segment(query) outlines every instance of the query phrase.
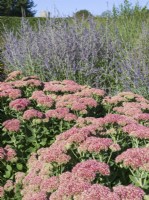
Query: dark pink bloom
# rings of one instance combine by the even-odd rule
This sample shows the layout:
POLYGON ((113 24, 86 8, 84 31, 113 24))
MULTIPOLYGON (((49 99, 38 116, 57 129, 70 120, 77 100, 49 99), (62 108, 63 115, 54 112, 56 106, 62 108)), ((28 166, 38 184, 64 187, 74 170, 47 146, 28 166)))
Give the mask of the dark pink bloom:
POLYGON ((77 178, 74 176, 73 175, 73 174, 69 172, 66 172, 61 175, 60 176, 60 183, 58 189, 59 190, 57 190, 50 196, 50 200, 54 200, 59 199, 57 200, 64 199, 66 196, 69 199, 71 199, 73 196, 78 194, 84 191, 84 190, 89 188, 90 187, 90 183, 88 183, 81 179, 77 178))
POLYGON ((110 174, 110 170, 108 165, 105 163, 94 160, 88 160, 77 164, 74 168, 73 166, 72 172, 75 176, 83 178, 83 179, 92 180, 95 178, 96 174, 96 173, 100 173, 102 175, 108 175, 110 174))
POLYGON ((23 115, 23 119, 28 120, 32 119, 33 118, 40 118, 40 119, 44 117, 44 114, 43 113, 39 111, 34 109, 29 109, 31 110, 26 110, 23 115))
POLYGON ((121 200, 143 200, 144 195, 145 195, 144 191, 141 188, 131 185, 126 186, 120 185, 113 188, 113 189, 116 194, 118 194, 118 196, 119 196, 121 200))
POLYGON ((119 196, 115 193, 111 192, 109 188, 105 186, 98 184, 93 184, 91 187, 81 193, 80 197, 79 195, 79 200, 120 200, 119 196))
POLYGON ((10 120, 6 120, 5 123, 4 121, 2 125, 4 126, 4 129, 9 130, 7 131, 18 132, 20 129, 20 121, 17 119, 12 119, 10 120))
POLYGON ((18 111, 22 111, 22 110, 26 109, 26 108, 30 103, 30 101, 26 98, 19 98, 21 99, 17 99, 10 102, 9 107, 18 111))
POLYGON ((62 143, 62 145, 60 144, 55 143, 48 148, 43 148, 38 150, 39 160, 41 161, 48 162, 46 163, 51 162, 56 162, 60 164, 64 164, 64 163, 66 164, 71 158, 70 156, 66 155, 64 151, 65 147, 62 143))

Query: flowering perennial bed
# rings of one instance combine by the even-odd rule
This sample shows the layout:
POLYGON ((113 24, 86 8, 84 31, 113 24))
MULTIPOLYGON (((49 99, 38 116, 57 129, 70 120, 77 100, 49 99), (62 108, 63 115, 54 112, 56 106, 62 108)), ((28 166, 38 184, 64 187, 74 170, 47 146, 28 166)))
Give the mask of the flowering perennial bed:
POLYGON ((42 82, 35 76, 23 77, 20 71, 16 71, 9 74, 5 82, 0 82, 0 177, 0 198, 3 200, 11 199, 22 200, 122 200, 139 200, 148 199, 149 187, 149 101, 139 95, 129 92, 124 92, 112 97, 106 96, 103 90, 80 85, 71 80, 42 82))

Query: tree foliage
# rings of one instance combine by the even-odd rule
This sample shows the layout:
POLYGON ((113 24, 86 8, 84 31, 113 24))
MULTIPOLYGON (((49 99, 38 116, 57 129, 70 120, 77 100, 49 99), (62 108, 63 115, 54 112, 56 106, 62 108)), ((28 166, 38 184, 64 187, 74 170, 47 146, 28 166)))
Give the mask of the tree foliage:
POLYGON ((32 1, 34 0, 0 0, 0 16, 15 16, 22 17, 20 16, 26 17, 30 17, 34 16, 36 12, 33 10, 32 10, 35 6, 34 2, 32 1))
POLYGON ((86 19, 87 18, 90 16, 92 16, 91 12, 90 12, 87 10, 79 10, 81 11, 77 11, 74 15, 75 17, 79 19, 82 18, 86 19))

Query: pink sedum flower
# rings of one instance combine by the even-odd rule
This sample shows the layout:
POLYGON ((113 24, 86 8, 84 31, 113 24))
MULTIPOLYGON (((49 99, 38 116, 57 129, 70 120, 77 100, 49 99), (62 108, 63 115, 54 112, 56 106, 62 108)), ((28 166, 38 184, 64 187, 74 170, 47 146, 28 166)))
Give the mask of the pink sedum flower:
POLYGON ((126 132, 131 136, 136 137, 142 139, 149 139, 149 127, 144 126, 139 124, 130 124, 128 125, 123 127, 122 129, 125 133, 126 132))
POLYGON ((40 185, 40 187, 41 191, 50 192, 51 193, 57 189, 59 185, 59 178, 56 176, 54 176, 43 180, 40 185))
POLYGON ((4 149, 5 148, 0 147, 0 160, 2 160, 6 157, 6 153, 4 149))
POLYGON ((6 155, 6 161, 8 161, 12 162, 17 160, 16 153, 17 152, 8 145, 4 148, 6 155))
POLYGON ((20 183, 21 185, 23 178, 24 180, 25 174, 24 172, 23 172, 16 172, 15 175, 15 182, 16 184, 20 183))
POLYGON ((89 137, 79 146, 78 150, 82 152, 82 151, 84 152, 88 151, 89 152, 99 152, 103 150, 108 150, 109 146, 112 145, 113 142, 112 139, 106 138, 99 138, 95 137, 91 136, 93 137, 89 137))
POLYGON ((20 71, 14 71, 10 73, 9 72, 8 76, 5 81, 10 81, 15 80, 18 76, 22 75, 22 72, 20 71))
POLYGON ((132 167, 131 168, 136 170, 138 168, 142 167, 146 164, 149 163, 149 147, 144 147, 140 148, 132 148, 128 149, 116 157, 116 163, 123 162, 123 165, 128 167, 132 167))
POLYGON ((5 123, 4 121, 2 125, 3 125, 5 130, 12 132, 19 132, 20 128, 20 121, 17 119, 12 119, 10 120, 6 120, 5 123))
POLYGON ((143 200, 144 195, 145 195, 144 191, 140 188, 132 185, 124 186, 122 185, 120 185, 113 188, 113 189, 116 194, 118 194, 118 195, 120 198, 120 200, 143 200))
POLYGON ((25 110, 28 105, 30 105, 30 101, 26 98, 19 98, 21 99, 17 99, 10 102, 9 107, 15 110, 20 111, 25 110))
POLYGON ((112 152, 120 151, 121 149, 120 145, 116 143, 112 143, 114 144, 111 144, 109 148, 113 151, 112 152))
POLYGON ((66 172, 62 174, 61 174, 59 178, 60 178, 60 183, 58 189, 50 196, 50 200, 53 200, 68 199, 66 198, 70 199, 75 195, 76 195, 84 191, 84 190, 89 188, 90 187, 90 183, 88 183, 81 179, 77 178, 70 172, 66 172))
POLYGON ((8 89, 4 91, 6 97, 9 97, 11 99, 16 99, 20 97, 21 97, 21 90, 19 89, 8 89))
POLYGON ((80 163, 78 163, 74 168, 73 166, 72 172, 75 176, 83 178, 83 179, 92 180, 95 178, 97 172, 98 173, 102 175, 110 175, 110 171, 109 166, 105 163, 94 160, 87 160, 85 161, 84 161, 80 163))
POLYGON ((31 110, 26 110, 23 115, 23 119, 25 120, 29 120, 34 118, 38 118, 42 119, 44 116, 44 114, 43 113, 39 111, 34 109, 29 109, 31 110))
POLYGON ((6 184, 4 186, 4 190, 8 192, 12 191, 14 188, 13 181, 11 180, 7 180, 6 184))
POLYGON ((81 200, 120 200, 119 196, 115 193, 111 192, 109 188, 105 186, 98 184, 93 184, 90 188, 82 192, 78 199, 81 200))
POLYGON ((0 187, 0 197, 1 199, 4 195, 4 189, 1 185, 0 187))

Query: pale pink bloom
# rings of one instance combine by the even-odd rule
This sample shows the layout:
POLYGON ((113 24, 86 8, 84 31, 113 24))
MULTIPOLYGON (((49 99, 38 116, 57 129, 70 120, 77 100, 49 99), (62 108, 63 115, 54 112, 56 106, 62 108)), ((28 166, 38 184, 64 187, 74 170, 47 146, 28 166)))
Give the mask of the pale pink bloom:
POLYGON ((64 120, 67 121, 75 121, 77 118, 77 116, 71 113, 69 113, 65 115, 64 120))
POLYGON ((4 148, 0 147, 0 160, 3 160, 6 156, 6 154, 4 148))
POLYGON ((4 195, 4 189, 1 185, 0 187, 0 197, 1 199, 4 195))
POLYGON ((4 186, 4 190, 9 192, 14 189, 13 181, 11 180, 7 180, 7 181, 4 186))
POLYGON ((74 142, 79 143, 83 141, 91 134, 90 130, 85 127, 86 128, 81 128, 81 129, 73 127, 73 128, 70 129, 62 133, 56 137, 56 141, 60 141, 63 140, 69 143, 73 143, 74 142))
POLYGON ((39 97, 36 99, 38 105, 44 106, 49 108, 52 107, 53 103, 54 103, 52 98, 49 96, 45 96, 47 95, 39 97))
POLYGON ((105 91, 100 89, 95 88, 91 88, 91 90, 94 96, 95 95, 103 97, 105 95, 105 91))
POLYGON ((109 148, 113 151, 112 152, 120 151, 121 149, 120 145, 116 143, 114 143, 111 145, 110 146, 109 148))
POLYGON ((111 124, 118 123, 119 119, 120 121, 121 115, 117 114, 110 114, 112 113, 108 114, 104 117, 104 123, 107 124, 111 124))
POLYGON ((35 91, 31 94, 33 95, 29 98, 32 99, 36 100, 40 97, 45 97, 46 96, 44 92, 42 91, 35 91))
POLYGON ((59 178, 57 176, 54 176, 50 177, 46 179, 42 180, 41 185, 40 183, 40 187, 41 191, 50 192, 51 193, 58 188, 59 184, 59 178))
POLYGON ((112 145, 113 142, 112 139, 106 138, 99 138, 95 137, 91 136, 93 137, 89 137, 82 143, 81 144, 78 149, 79 151, 84 152, 88 151, 89 152, 99 152, 103 150, 108 150, 109 146, 112 145))
POLYGON ((24 172, 16 172, 15 175, 15 183, 18 184, 18 183, 22 183, 23 178, 24 180, 25 174, 24 172))
POLYGON ((146 127, 142 125, 138 124, 130 124, 128 125, 123 127, 122 129, 125 133, 126 132, 131 136, 143 139, 149 139, 149 127, 146 127))
POLYGON ((42 86, 44 84, 39 80, 34 79, 30 79, 26 81, 25 82, 26 87, 27 86, 36 87, 42 86))
POLYGON ((53 143, 55 144, 52 145, 48 148, 43 148, 38 150, 39 160, 41 161, 48 162, 46 163, 51 162, 56 162, 60 164, 64 164, 68 163, 71 158, 70 156, 65 154, 63 149, 65 149, 65 147, 62 143, 62 147, 60 144, 53 143))
POLYGON ((105 95, 105 91, 100 89, 86 87, 84 88, 82 88, 80 92, 76 92, 75 95, 83 97, 91 97, 95 95, 101 97, 103 97, 105 95))
POLYGON ((138 123, 132 118, 124 115, 116 114, 110 114, 112 113, 108 114, 103 118, 104 122, 104 124, 115 124, 115 123, 120 125, 123 126, 127 124, 138 123))
POLYGON ((4 121, 2 125, 4 126, 4 130, 5 128, 6 130, 12 132, 10 131, 14 132, 18 132, 20 129, 20 121, 17 119, 10 119, 12 120, 8 120, 4 121))
POLYGON ((73 166, 72 173, 76 176, 82 178, 86 180, 90 180, 90 181, 94 179, 96 175, 96 173, 98 173, 102 175, 108 175, 110 174, 110 170, 108 165, 106 163, 97 161, 95 160, 88 160, 78 163, 74 168, 73 166))
POLYGON ((121 200, 143 200, 144 195, 145 195, 144 191, 140 188, 132 185, 124 186, 122 185, 118 185, 120 186, 113 187, 114 192, 119 196, 121 200))
POLYGON ((80 90, 81 89, 80 85, 76 84, 72 85, 73 84, 69 85, 65 85, 61 88, 61 92, 65 92, 74 93, 80 90))
POLYGON ((132 117, 137 114, 141 114, 142 112, 140 108, 134 108, 136 107, 130 108, 125 107, 127 108, 124 107, 116 107, 112 110, 119 112, 118 113, 130 116, 132 116, 132 117))
POLYGON ((86 97, 82 98, 80 100, 81 104, 82 103, 89 107, 96 107, 97 106, 97 102, 92 98, 86 97))
POLYGON ((52 81, 50 82, 46 82, 44 83, 44 87, 43 91, 53 92, 57 92, 61 91, 61 84, 60 83, 62 82, 55 83, 55 85, 52 81))
POLYGON ((116 160, 116 163, 122 162, 124 166, 126 166, 131 167, 131 168, 136 170, 136 169, 141 167, 148 163, 149 161, 149 147, 144 147, 140 148, 132 148, 128 149, 116 157, 115 162, 116 160))
POLYGON ((55 191, 57 192, 52 193, 51 197, 50 195, 50 200, 63 199, 68 198, 68 199, 73 197, 73 196, 78 194, 84 191, 84 190, 89 188, 90 187, 90 183, 85 182, 83 179, 76 178, 73 174, 69 172, 66 172, 61 175, 60 176, 60 183, 58 188, 59 189, 55 191))
POLYGON ((86 109, 87 108, 85 104, 77 102, 73 102, 75 103, 72 103, 72 105, 71 109, 77 111, 81 111, 86 109))
POLYGON ((65 115, 66 117, 69 112, 69 109, 67 108, 57 108, 54 110, 50 110, 45 113, 46 117, 49 118, 53 118, 64 119, 65 117, 65 115))
POLYGON ((69 80, 65 80, 61 82, 60 81, 58 82, 50 81, 52 82, 46 82, 44 87, 44 91, 55 92, 67 92, 74 93, 80 90, 81 88, 82 87, 73 81, 69 80))
POLYGON ((5 81, 10 81, 15 79, 19 76, 23 74, 22 73, 21 71, 14 71, 10 73, 9 72, 8 76, 5 81))
POLYGON ((138 114, 134 116, 134 118, 140 121, 148 121, 149 119, 149 113, 140 113, 142 114, 138 114))
POLYGON ((126 100, 124 97, 117 96, 109 97, 111 96, 106 96, 103 100, 103 104, 114 104, 115 105, 126 100))
POLYGON ((116 194, 110 191, 111 190, 107 187, 99 184, 93 184, 91 187, 86 190, 82 192, 79 198, 79 200, 120 200, 119 196, 116 194))
POLYGON ((32 166, 36 165, 37 159, 37 154, 33 152, 30 154, 29 160, 28 158, 27 164, 28 168, 32 167, 32 166))
POLYGON ((26 190, 25 195, 24 194, 22 200, 48 200, 47 195, 46 193, 42 191, 38 192, 27 191, 26 190))
POLYGON ((22 88, 26 86, 26 81, 20 80, 15 80, 17 81, 13 81, 12 84, 15 88, 22 88))
POLYGON ((40 118, 40 119, 44 117, 44 114, 43 113, 39 111, 34 109, 29 109, 31 110, 26 110, 23 115, 23 119, 28 120, 32 119, 33 118, 40 118))
POLYGON ((6 93, 5 94, 7 98, 8 97, 11 99, 16 99, 20 97, 21 97, 21 90, 17 89, 8 89, 2 92, 6 93))
POLYGON ((22 110, 26 109, 27 106, 30 105, 30 101, 26 98, 22 98, 14 100, 9 103, 9 107, 18 111, 22 111, 22 110))
POLYGON ((2 82, 0 82, 0 92, 4 90, 11 89, 13 89, 12 85, 8 83, 2 82))
POLYGON ((134 99, 138 102, 143 103, 149 103, 149 100, 145 99, 143 96, 136 94, 136 98, 134 99))
POLYGON ((13 149, 8 145, 4 148, 6 155, 6 160, 11 162, 16 160, 16 151, 13 149))
POLYGON ((98 128, 97 129, 102 127, 104 124, 105 123, 104 118, 100 118, 88 117, 84 118, 80 117, 76 120, 76 126, 83 127, 89 125, 94 125, 98 128))

